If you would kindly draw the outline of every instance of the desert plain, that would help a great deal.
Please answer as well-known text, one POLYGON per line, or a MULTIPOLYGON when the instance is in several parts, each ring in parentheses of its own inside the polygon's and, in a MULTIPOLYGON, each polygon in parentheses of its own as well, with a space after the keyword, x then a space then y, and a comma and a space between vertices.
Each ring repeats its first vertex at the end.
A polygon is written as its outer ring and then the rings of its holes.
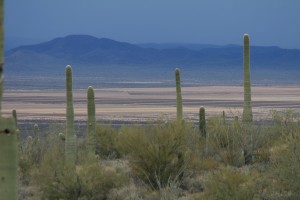
MULTIPOLYGON (((99 89, 95 88, 96 115, 98 123, 110 122, 115 121, 127 123, 142 123, 158 119, 166 119, 171 120, 176 118, 176 94, 175 88, 168 87, 164 88, 105 88, 99 89)), ((2 112, 6 115, 10 115, 12 109, 17 109, 18 121, 22 122, 31 121, 65 121, 66 99, 65 90, 6 90, 4 94, 4 100, 2 106, 2 112)), ((196 87, 182 87, 184 118, 194 122, 198 121, 198 114, 200 106, 205 106, 207 117, 222 115, 223 109, 229 119, 235 116, 241 116, 243 105, 243 86, 201 86, 196 87)), ((300 88, 293 86, 278 86, 274 87, 268 86, 254 86, 252 89, 252 101, 254 120, 260 120, 269 118, 271 110, 279 110, 292 109, 300 112, 300 88)), ((78 90, 73 90, 75 120, 80 121, 85 121, 87 117, 87 107, 86 90, 78 90)))

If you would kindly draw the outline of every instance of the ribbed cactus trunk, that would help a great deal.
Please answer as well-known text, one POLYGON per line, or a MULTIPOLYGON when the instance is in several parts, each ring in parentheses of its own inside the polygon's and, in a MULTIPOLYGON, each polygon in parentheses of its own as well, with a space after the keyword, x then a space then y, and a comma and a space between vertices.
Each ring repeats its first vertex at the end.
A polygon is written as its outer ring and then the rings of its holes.
POLYGON ((17 200, 17 137, 16 130, 15 121, 13 117, 7 118, 3 118, 1 114, 1 108, 3 89, 3 84, 4 78, 3 74, 4 54, 4 0, 0 0, 0 198, 7 200, 17 200))
POLYGON ((95 113, 96 115, 95 104, 95 100, 93 87, 89 86, 87 92, 87 102, 88 117, 87 128, 87 139, 89 152, 94 153, 95 153, 96 137, 96 118, 95 113))
POLYGON ((206 138, 206 124, 205 113, 205 109, 204 107, 200 107, 199 112, 199 129, 202 137, 205 138, 206 138))
POLYGON ((183 120, 183 116, 182 99, 180 78, 180 71, 177 67, 175 70, 176 87, 176 95, 177 111, 177 121, 180 122, 183 120))
POLYGON ((66 98, 67 104, 66 115, 67 119, 66 124, 66 131, 65 152, 65 159, 67 164, 73 166, 75 166, 76 160, 77 148, 75 131, 74 126, 74 114, 73 103, 72 82, 72 68, 69 64, 66 68, 66 98))
POLYGON ((246 130, 246 144, 244 150, 244 161, 246 165, 251 164, 252 160, 252 146, 251 127, 253 119, 252 109, 251 100, 251 88, 250 67, 250 42, 249 35, 245 33, 244 38, 244 99, 243 116, 242 120, 245 126, 244 126, 246 130))
POLYGON ((243 122, 246 123, 252 123, 253 119, 252 111, 251 98, 251 88, 250 69, 250 51, 249 36, 250 35, 246 34, 244 36, 244 97, 243 116, 243 122))

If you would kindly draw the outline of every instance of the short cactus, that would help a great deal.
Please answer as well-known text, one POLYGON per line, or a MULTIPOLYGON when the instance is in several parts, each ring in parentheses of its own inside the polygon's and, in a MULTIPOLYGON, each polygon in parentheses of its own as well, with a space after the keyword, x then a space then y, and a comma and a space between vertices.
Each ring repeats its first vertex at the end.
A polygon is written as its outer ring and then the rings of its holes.
POLYGON ((34 135, 35 139, 39 139, 39 128, 38 124, 34 124, 34 135))
POLYGON ((204 107, 200 107, 199 112, 199 129, 202 137, 205 138, 206 138, 206 124, 205 113, 205 109, 204 107))
POLYGON ((58 135, 61 141, 65 141, 65 135, 63 133, 59 133, 58 135))
POLYGON ((77 141, 75 133, 74 124, 74 115, 73 102, 72 83, 72 68, 69 64, 66 68, 66 97, 67 101, 66 118, 67 116, 66 125, 66 132, 65 151, 65 158, 67 163, 72 166, 75 166, 76 161, 77 147, 76 141, 77 141))
POLYGON ((88 147, 89 151, 95 153, 96 149, 95 150, 96 140, 96 121, 95 112, 96 114, 95 105, 95 100, 93 87, 89 86, 87 92, 87 102, 88 117, 87 126, 87 137, 88 147))
POLYGON ((15 121, 15 127, 18 128, 17 117, 17 113, 15 109, 12 111, 12 115, 15 121))
POLYGON ((223 111, 222 114, 222 119, 224 126, 226 123, 226 118, 225 111, 223 111))
POLYGON ((176 68, 175 71, 176 87, 176 94, 177 110, 177 121, 181 121, 183 120, 183 116, 182 99, 180 78, 180 72, 179 68, 176 68))

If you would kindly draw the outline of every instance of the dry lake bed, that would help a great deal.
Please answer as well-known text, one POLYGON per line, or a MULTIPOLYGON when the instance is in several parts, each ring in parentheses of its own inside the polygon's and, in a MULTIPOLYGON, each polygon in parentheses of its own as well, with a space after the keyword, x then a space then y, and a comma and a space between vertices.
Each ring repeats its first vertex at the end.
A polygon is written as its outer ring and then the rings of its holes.
MULTIPOLYGON (((176 111, 176 99, 175 88, 117 88, 108 89, 95 89, 97 121, 104 121, 134 122, 138 123, 150 121, 158 118, 169 119, 175 119, 176 111)), ((65 120, 65 90, 6 90, 4 94, 3 111, 4 114, 10 114, 12 109, 16 109, 18 114, 18 120, 22 121, 33 120, 65 120)), ((240 116, 242 112, 243 102, 243 87, 235 86, 205 86, 201 87, 182 87, 184 117, 193 121, 197 121, 200 106, 204 106, 208 117, 212 116, 221 115, 223 109, 229 117, 236 115, 240 116)), ((263 119, 270 116, 270 111, 274 110, 293 109, 300 112, 300 87, 266 87, 258 86, 252 88, 253 113, 256 120, 263 119)), ((87 109, 86 90, 73 90, 75 119, 81 121, 86 120, 87 109)))

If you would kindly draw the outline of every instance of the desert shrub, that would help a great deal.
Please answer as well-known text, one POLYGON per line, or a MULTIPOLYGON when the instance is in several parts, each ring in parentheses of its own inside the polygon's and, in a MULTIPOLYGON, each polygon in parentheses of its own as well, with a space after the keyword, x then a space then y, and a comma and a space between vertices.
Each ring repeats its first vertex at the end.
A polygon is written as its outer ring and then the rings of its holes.
POLYGON ((20 141, 19 148, 19 177, 21 184, 26 185, 28 185, 32 176, 33 172, 38 169, 45 154, 47 150, 47 149, 52 148, 52 145, 58 143, 58 139, 55 134, 51 134, 48 131, 42 134, 38 137, 36 135, 32 134, 26 138, 20 141))
POLYGON ((258 175, 249 173, 248 171, 242 171, 230 168, 226 168, 212 173, 211 175, 207 177, 206 185, 205 190, 205 199, 209 199, 236 200, 245 200, 254 199, 255 196, 258 190, 257 188, 258 186, 256 180, 258 177, 258 175))
POLYGON ((118 134, 116 130, 110 126, 99 126, 99 124, 96 128, 96 154, 100 155, 100 157, 105 158, 120 158, 120 152, 118 151, 117 144, 117 138, 118 134))
POLYGON ((212 155, 216 155, 220 158, 222 162, 226 164, 235 166, 239 166, 243 165, 243 154, 242 142, 243 140, 242 135, 243 135, 242 131, 243 131, 240 124, 224 124, 222 118, 217 117, 215 118, 209 118, 207 125, 207 135, 208 133, 207 139, 208 153, 212 155))
POLYGON ((240 122, 228 123, 224 124, 222 118, 210 118, 208 121, 208 137, 207 142, 208 148, 208 152, 213 155, 217 155, 217 160, 220 159, 224 164, 239 167, 243 166, 245 163, 245 151, 250 152, 252 158, 252 162, 268 162, 270 157, 269 148, 271 144, 270 139, 273 133, 270 129, 270 125, 267 126, 263 124, 257 125, 253 124, 253 125, 244 124, 240 122))
POLYGON ((40 199, 87 199, 91 200, 96 199, 106 199, 111 189, 123 186, 127 181, 127 176, 120 171, 113 168, 108 169, 98 163, 98 160, 92 157, 88 161, 86 158, 86 163, 76 167, 76 172, 64 164, 64 158, 61 153, 57 148, 52 148, 46 153, 41 165, 39 172, 36 175, 36 183, 39 187, 40 194, 40 199))
POLYGON ((268 171, 271 180, 270 186, 267 191, 268 191, 268 199, 299 199, 300 183, 300 127, 298 123, 290 124, 289 127, 290 132, 283 135, 273 148, 271 150, 271 160, 270 167, 268 171))
POLYGON ((120 131, 119 140, 119 144, 121 151, 129 156, 130 165, 134 174, 154 189, 163 189, 171 184, 180 183, 188 167, 188 162, 186 158, 187 140, 188 131, 191 131, 188 125, 174 122, 175 123, 168 123, 160 122, 156 125, 150 125, 146 127, 128 128, 122 128, 120 131))

